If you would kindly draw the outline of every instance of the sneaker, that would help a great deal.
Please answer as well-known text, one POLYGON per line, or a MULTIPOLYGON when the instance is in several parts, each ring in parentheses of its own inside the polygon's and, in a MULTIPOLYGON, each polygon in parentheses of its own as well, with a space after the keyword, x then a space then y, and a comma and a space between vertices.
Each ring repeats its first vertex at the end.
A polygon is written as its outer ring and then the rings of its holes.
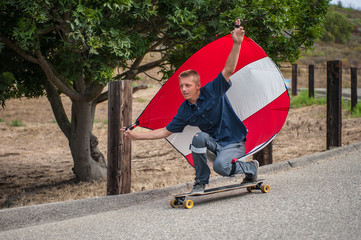
POLYGON ((196 180, 191 191, 191 194, 198 193, 204 193, 205 188, 205 184, 200 183, 199 180, 196 180))
POLYGON ((256 174, 255 176, 251 178, 246 176, 243 180, 242 183, 245 183, 256 182, 258 178, 258 174, 259 162, 256 160, 252 160, 251 162, 255 165, 256 169, 256 174))

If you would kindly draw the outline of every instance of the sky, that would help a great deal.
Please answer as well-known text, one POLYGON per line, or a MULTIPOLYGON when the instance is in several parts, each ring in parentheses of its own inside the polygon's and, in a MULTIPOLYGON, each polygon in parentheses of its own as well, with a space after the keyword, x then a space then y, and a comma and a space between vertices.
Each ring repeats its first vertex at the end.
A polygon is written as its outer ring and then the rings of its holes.
POLYGON ((356 9, 361 10, 361 0, 331 0, 331 4, 337 5, 339 1, 342 3, 342 6, 347 8, 350 7, 354 9, 356 9))

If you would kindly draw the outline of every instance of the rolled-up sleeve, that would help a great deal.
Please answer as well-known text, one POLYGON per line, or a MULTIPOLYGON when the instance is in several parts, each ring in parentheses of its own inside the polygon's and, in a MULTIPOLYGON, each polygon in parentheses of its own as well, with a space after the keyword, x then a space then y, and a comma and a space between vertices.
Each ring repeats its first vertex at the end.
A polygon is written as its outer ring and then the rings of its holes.
POLYGON ((206 84, 204 87, 207 91, 209 93, 212 95, 220 96, 224 94, 231 86, 231 81, 227 82, 225 78, 223 77, 222 73, 218 73, 220 74, 212 81, 206 84))

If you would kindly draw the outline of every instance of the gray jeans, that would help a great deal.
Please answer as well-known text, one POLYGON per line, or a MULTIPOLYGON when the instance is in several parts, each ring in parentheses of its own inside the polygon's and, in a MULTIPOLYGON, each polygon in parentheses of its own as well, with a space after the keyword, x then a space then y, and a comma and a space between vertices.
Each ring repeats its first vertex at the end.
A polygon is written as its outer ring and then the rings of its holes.
POLYGON ((214 171, 219 174, 223 176, 229 176, 235 174, 239 174, 244 173, 248 177, 253 178, 256 174, 256 168, 254 164, 250 162, 239 161, 234 164, 231 163, 234 158, 240 158, 245 155, 245 148, 244 141, 237 143, 230 144, 223 147, 217 143, 217 141, 208 134, 203 132, 198 132, 193 138, 192 144, 190 148, 191 149, 196 173, 196 177, 195 180, 199 180, 202 184, 208 184, 209 182, 210 171, 209 167, 207 163, 207 150, 215 154, 216 156, 213 166, 214 171), (232 165, 233 165, 233 172, 232 169, 232 165))

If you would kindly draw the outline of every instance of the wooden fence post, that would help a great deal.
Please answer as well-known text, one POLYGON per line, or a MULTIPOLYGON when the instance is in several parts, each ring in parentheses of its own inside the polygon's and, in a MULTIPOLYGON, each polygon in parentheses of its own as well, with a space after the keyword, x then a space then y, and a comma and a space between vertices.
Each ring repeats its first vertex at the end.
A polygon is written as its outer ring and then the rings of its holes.
POLYGON ((119 178, 120 180, 120 158, 122 153, 121 150, 121 135, 120 131, 121 125, 121 81, 110 82, 108 89, 108 147, 107 157, 108 161, 107 182, 107 195, 116 195, 120 193, 119 178))
POLYGON ((358 100, 357 91, 357 68, 351 68, 351 111, 353 110, 356 105, 358 100))
MULTIPOLYGON (((120 186, 120 194, 131 193, 131 140, 127 139, 126 140, 123 135, 121 140, 123 144, 122 145, 121 165, 120 186)), ((123 122, 122 126, 130 126, 132 123, 132 93, 133 91, 132 80, 122 80, 122 98, 123 102, 122 107, 122 118, 123 122)))
POLYGON ((309 98, 314 98, 314 65, 309 65, 309 98))
POLYGON ((328 61, 327 64, 327 148, 328 150, 334 147, 341 147, 341 137, 342 119, 341 102, 342 80, 342 62, 338 60, 334 61, 328 61))
POLYGON ((260 166, 271 164, 273 163, 272 145, 272 142, 269 143, 269 144, 260 151, 254 154, 253 155, 253 159, 258 160, 260 166))
POLYGON ((291 82, 292 86, 291 86, 292 88, 292 96, 296 96, 297 94, 297 64, 292 64, 292 84, 291 82))

